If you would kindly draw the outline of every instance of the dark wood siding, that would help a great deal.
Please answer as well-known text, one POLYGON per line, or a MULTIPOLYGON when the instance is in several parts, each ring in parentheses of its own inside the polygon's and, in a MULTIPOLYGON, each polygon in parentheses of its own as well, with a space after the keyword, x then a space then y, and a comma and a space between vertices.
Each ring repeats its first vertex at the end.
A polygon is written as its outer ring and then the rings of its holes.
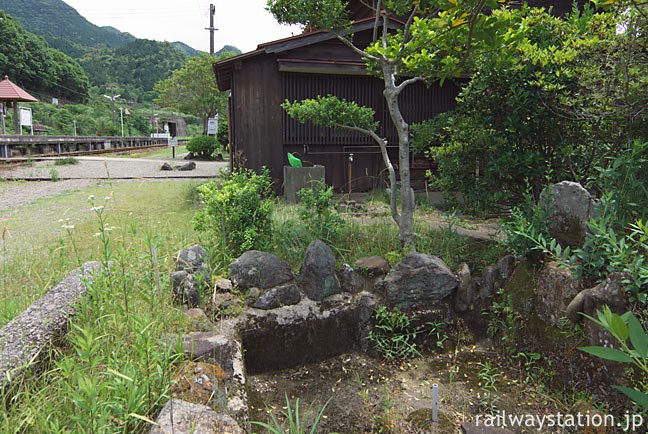
POLYGON ((280 106, 281 101, 280 78, 275 58, 270 55, 256 57, 242 61, 240 65, 236 66, 233 76, 232 95, 232 114, 235 121, 234 126, 234 158, 236 162, 241 154, 243 166, 259 171, 263 165, 268 167, 275 182, 275 188, 280 190, 283 173, 282 143, 281 134, 283 110, 280 106))

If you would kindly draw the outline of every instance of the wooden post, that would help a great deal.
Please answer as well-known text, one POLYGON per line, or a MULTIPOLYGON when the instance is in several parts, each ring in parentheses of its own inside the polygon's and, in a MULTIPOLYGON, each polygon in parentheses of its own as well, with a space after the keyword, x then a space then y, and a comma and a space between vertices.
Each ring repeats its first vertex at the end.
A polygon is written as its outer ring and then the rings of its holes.
POLYGON ((4 102, 0 102, 0 108, 1 130, 1 134, 4 135, 6 134, 5 117, 5 106, 4 102))
POLYGON ((14 127, 15 133, 16 135, 20 134, 20 124, 18 116, 18 106, 17 101, 13 101, 14 119, 14 127))

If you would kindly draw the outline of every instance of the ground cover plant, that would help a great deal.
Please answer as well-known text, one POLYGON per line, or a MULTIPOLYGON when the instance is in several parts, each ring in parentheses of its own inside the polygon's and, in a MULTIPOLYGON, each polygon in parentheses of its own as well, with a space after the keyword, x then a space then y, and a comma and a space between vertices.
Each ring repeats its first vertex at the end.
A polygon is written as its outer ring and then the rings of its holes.
POLYGON ((88 259, 112 264, 111 272, 99 273, 90 287, 88 297, 80 302, 79 311, 63 344, 52 349, 52 362, 1 395, 7 409, 0 417, 0 431, 5 432, 89 432, 94 433, 145 432, 167 398, 166 394, 178 357, 160 343, 162 333, 182 329, 181 312, 173 306, 170 291, 161 289, 159 282, 167 289, 169 270, 173 268, 172 255, 179 249, 196 241, 190 222, 195 206, 189 193, 192 187, 181 183, 118 183, 106 184, 44 200, 24 208, 3 213, 3 224, 18 236, 33 223, 22 218, 39 210, 41 218, 57 213, 70 216, 50 223, 54 233, 41 232, 34 238, 12 240, 5 229, 3 256, 3 298, 13 303, 4 303, 3 318, 5 322, 72 269, 88 259), (31 243, 33 250, 19 254, 22 243, 31 243), (144 197, 159 199, 159 206, 141 199, 144 197), (170 196, 179 199, 171 208, 166 201, 170 196), (30 261, 41 256, 51 257, 51 261, 30 261), (54 240, 54 248, 46 248, 54 240), (51 253, 43 255, 43 248, 51 253))
MULTIPOLYGON (((164 247, 160 254, 160 269, 168 269, 171 265, 171 255, 178 249, 197 241, 197 236, 192 230, 191 219, 195 211, 195 203, 191 195, 195 184, 178 182, 137 182, 133 183, 114 182, 100 184, 81 191, 72 191, 50 198, 40 199, 27 206, 0 211, 0 226, 5 231, 0 245, 2 290, 0 294, 0 323, 5 323, 42 295, 47 288, 55 284, 80 263, 96 259, 97 244, 94 236, 97 232, 95 217, 87 203, 87 197, 91 194, 98 198, 113 197, 105 205, 111 214, 110 227, 115 226, 117 231, 127 233, 131 228, 139 234, 149 231, 163 237, 164 247), (175 198, 171 203, 169 197, 175 198)), ((135 242, 125 237, 125 243, 135 242)))

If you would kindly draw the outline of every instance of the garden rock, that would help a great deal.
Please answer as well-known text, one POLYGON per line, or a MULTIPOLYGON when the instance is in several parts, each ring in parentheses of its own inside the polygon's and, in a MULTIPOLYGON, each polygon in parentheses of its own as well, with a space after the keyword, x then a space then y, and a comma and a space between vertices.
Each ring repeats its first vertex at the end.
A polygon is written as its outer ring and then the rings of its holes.
POLYGON ((172 289, 175 296, 181 303, 186 303, 188 306, 193 307, 197 306, 200 302, 200 297, 199 286, 193 275, 184 270, 173 272, 171 275, 172 289))
MULTIPOLYGON (((232 337, 225 334, 213 332, 196 332, 181 335, 182 345, 182 349, 186 360, 199 361, 211 363, 215 364, 221 367, 228 376, 233 375, 236 371, 236 367, 239 362, 237 352, 240 348, 240 343, 232 337)), ((164 342, 179 352, 178 339, 178 334, 166 334, 164 337, 164 342)), ((242 365, 242 357, 240 362, 242 365)))
POLYGON ((461 424, 461 430, 462 434, 515 434, 511 431, 506 429, 493 426, 486 426, 483 419, 479 425, 473 423, 469 423, 465 422, 461 424))
POLYGON ((215 287, 216 285, 216 290, 220 292, 231 292, 233 288, 233 285, 230 279, 220 278, 216 281, 215 287))
POLYGON ((168 163, 164 163, 160 168, 161 171, 172 171, 173 169, 173 167, 168 163))
POLYGON ((539 316, 546 322, 558 326, 567 306, 580 291, 580 281, 575 279, 569 269, 562 267, 556 262, 550 262, 545 265, 538 275, 536 295, 537 299, 536 309, 539 316))
POLYGON ((174 257, 174 263, 175 261, 177 271, 183 270, 192 273, 198 273, 206 275, 209 271, 208 260, 208 254, 200 245, 196 244, 177 253, 174 257))
POLYGON ((226 414, 217 413, 209 407, 199 404, 195 404, 171 398, 163 408, 156 420, 156 425, 151 428, 148 434, 178 434, 182 433, 203 434, 245 434, 245 431, 238 425, 234 419, 226 414))
POLYGON ((212 296, 212 308, 217 311, 221 311, 225 310, 229 308, 237 303, 237 297, 230 293, 224 293, 214 292, 212 296))
POLYGON ((481 281, 479 288, 479 294, 480 298, 484 300, 492 296, 497 288, 496 287, 496 283, 500 277, 498 268, 495 266, 488 266, 483 269, 481 281))
POLYGON ((369 257, 363 257, 358 259, 354 264, 355 269, 360 273, 369 276, 383 276, 389 273, 390 269, 388 261, 383 258, 379 256, 371 256, 369 257))
POLYGON ((169 391, 171 396, 192 402, 207 405, 213 408, 224 409, 227 396, 225 384, 225 372, 218 366, 210 363, 186 361, 182 363, 172 381, 169 391))
POLYGON ((497 264, 497 268, 500 276, 502 280, 508 280, 511 276, 516 267, 517 261, 516 257, 513 255, 507 255, 500 259, 497 264))
POLYGON ((465 312, 471 304, 474 290, 475 284, 471 276, 470 270, 467 264, 463 263, 457 276, 459 281, 455 297, 455 309, 459 312, 465 312))
POLYGON ((336 261, 330 248, 320 240, 314 240, 308 246, 301 266, 298 281, 298 285, 306 294, 310 299, 319 301, 329 296, 340 292, 340 284, 335 272, 336 261))
POLYGON ((340 270, 339 277, 340 284, 343 291, 348 292, 354 294, 358 293, 366 289, 369 285, 369 281, 359 273, 353 269, 349 264, 343 264, 340 270))
POLYGON ((183 316, 188 319, 190 326, 191 331, 199 332, 200 331, 215 331, 215 327, 213 323, 209 320, 207 316, 203 310, 198 308, 193 308, 184 312, 183 316))
MULTIPOLYGON (((604 304, 608 306, 612 312, 621 315, 630 309, 626 300, 624 288, 626 284, 622 281, 632 279, 629 273, 622 273, 612 273, 602 282, 595 287, 583 290, 574 298, 567 308, 569 318, 573 321, 582 318, 581 312, 592 317, 597 318, 596 312, 603 309, 604 304)), ((604 329, 590 320, 585 320, 585 333, 590 344, 594 346, 612 346, 617 341, 604 329)))
POLYGON ((240 288, 247 289, 254 287, 265 289, 274 287, 289 282, 295 278, 293 271, 287 263, 274 255, 267 253, 254 250, 246 252, 233 262, 229 264, 230 275, 232 283, 240 288))
POLYGON ((196 167, 196 163, 192 161, 191 162, 185 163, 186 164, 176 166, 176 169, 180 171, 190 171, 195 169, 196 167))
POLYGON ((191 160, 195 158, 194 154, 191 152, 190 152, 186 155, 185 155, 184 159, 187 160, 191 160))
POLYGON ((551 208, 548 223, 549 234, 553 237, 563 246, 582 247, 587 230, 587 223, 593 215, 597 204, 588 191, 579 183, 568 181, 564 181, 550 186, 541 193, 539 204, 546 207, 547 205, 551 208))
POLYGON ((385 278, 383 283, 389 305, 404 308, 415 307, 437 303, 449 295, 458 285, 457 279, 445 263, 439 257, 418 253, 408 255, 398 264, 393 268, 385 278))
POLYGON ((298 304, 302 297, 302 296, 298 288, 295 284, 289 284, 287 285, 279 286, 271 289, 262 294, 256 301, 253 306, 254 308, 268 310, 277 308, 282 306, 298 304))

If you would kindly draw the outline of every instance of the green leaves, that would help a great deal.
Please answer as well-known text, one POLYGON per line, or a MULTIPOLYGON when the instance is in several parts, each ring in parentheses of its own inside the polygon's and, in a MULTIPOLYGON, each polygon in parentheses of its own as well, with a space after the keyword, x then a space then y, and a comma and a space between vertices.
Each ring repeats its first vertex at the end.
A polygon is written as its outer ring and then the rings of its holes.
MULTIPOLYGON (((156 104, 200 117, 206 123, 207 118, 212 117, 218 112, 225 113, 226 109, 228 92, 220 92, 212 68, 212 64, 217 59, 207 55, 188 59, 183 68, 173 72, 172 76, 155 84, 154 90, 160 95, 155 100, 156 104)), ((220 57, 223 58, 230 57, 229 52, 220 57)))
POLYGON ((363 107, 354 102, 350 102, 331 95, 324 97, 318 96, 314 99, 308 99, 300 101, 291 102, 287 100, 281 105, 291 117, 302 123, 309 121, 316 125, 321 126, 342 128, 345 127, 357 128, 370 131, 375 131, 378 126, 378 122, 374 120, 375 113, 373 109, 367 107, 363 107))
MULTIPOLYGON (((632 312, 627 312, 620 316, 611 312, 609 306, 604 306, 602 311, 597 311, 597 319, 587 317, 592 321, 611 333, 618 341, 619 349, 613 348, 592 346, 578 348, 582 351, 603 359, 617 362, 633 364, 645 374, 648 373, 648 365, 646 361, 648 354, 648 337, 642 325, 632 312)), ((648 395, 640 390, 619 386, 612 386, 625 394, 636 403, 648 410, 648 395)))
POLYGON ((579 347, 580 350, 598 357, 608 360, 625 363, 632 363, 633 361, 632 357, 619 350, 612 348, 602 347, 591 346, 587 347, 579 347))
POLYGON ((267 6, 267 10, 271 12, 280 23, 287 24, 300 24, 304 26, 309 26, 315 29, 337 29, 349 23, 347 18, 348 12, 346 9, 347 2, 342 0, 268 0, 267 6))

